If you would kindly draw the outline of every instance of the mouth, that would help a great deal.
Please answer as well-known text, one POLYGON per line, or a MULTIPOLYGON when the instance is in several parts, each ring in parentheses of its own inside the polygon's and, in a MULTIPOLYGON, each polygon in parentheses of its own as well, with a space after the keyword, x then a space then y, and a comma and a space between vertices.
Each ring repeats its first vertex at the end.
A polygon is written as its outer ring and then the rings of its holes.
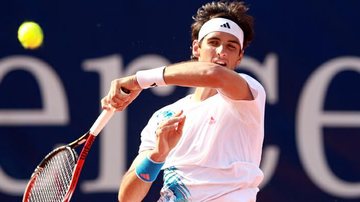
POLYGON ((222 66, 226 67, 227 65, 228 64, 224 61, 220 60, 216 60, 215 62, 214 60, 214 63, 219 65, 222 66))

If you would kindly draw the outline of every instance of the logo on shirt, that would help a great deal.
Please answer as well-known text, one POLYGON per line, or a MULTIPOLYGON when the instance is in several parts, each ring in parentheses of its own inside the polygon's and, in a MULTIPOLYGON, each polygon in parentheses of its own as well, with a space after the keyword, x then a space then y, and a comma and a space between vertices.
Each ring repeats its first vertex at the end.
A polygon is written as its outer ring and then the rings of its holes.
POLYGON ((210 126, 211 124, 215 124, 216 122, 215 118, 212 116, 211 117, 209 121, 210 126))
POLYGON ((156 115, 157 122, 157 126, 158 125, 162 122, 169 119, 175 115, 175 112, 169 109, 161 111, 156 115))

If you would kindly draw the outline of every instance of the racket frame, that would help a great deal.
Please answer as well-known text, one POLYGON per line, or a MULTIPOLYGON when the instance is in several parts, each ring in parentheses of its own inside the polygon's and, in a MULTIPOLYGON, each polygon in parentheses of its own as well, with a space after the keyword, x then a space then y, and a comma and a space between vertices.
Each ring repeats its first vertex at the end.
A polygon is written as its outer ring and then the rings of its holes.
POLYGON ((99 116, 92 126, 89 131, 76 140, 64 146, 55 149, 48 154, 46 156, 35 169, 26 187, 23 198, 23 202, 28 202, 30 196, 31 190, 34 185, 39 174, 44 168, 51 158, 52 158, 59 152, 65 149, 70 150, 73 156, 77 161, 73 171, 71 179, 70 184, 63 200, 63 202, 69 202, 76 188, 77 183, 84 164, 87 156, 96 137, 111 118, 115 111, 113 110, 104 110, 99 116), (85 144, 78 156, 74 149, 80 145, 85 144))

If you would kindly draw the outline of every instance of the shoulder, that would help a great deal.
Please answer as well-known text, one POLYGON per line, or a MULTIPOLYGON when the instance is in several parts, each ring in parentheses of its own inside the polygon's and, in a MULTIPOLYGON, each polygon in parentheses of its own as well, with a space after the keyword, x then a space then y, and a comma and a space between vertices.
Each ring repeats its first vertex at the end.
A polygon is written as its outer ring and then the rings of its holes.
POLYGON ((183 104, 189 96, 185 96, 187 97, 182 98, 171 104, 165 106, 155 111, 151 118, 153 120, 158 123, 159 123, 162 121, 171 117, 181 110, 183 106, 183 104))
POLYGON ((266 93, 264 88, 261 83, 254 78, 249 75, 242 73, 237 73, 243 78, 244 78, 249 86, 250 89, 254 96, 255 97, 257 97, 257 95, 260 95, 264 97, 266 96, 266 93))
POLYGON ((241 73, 237 73, 243 78, 244 78, 251 87, 254 87, 264 90, 264 88, 261 83, 251 76, 247 74, 241 73))

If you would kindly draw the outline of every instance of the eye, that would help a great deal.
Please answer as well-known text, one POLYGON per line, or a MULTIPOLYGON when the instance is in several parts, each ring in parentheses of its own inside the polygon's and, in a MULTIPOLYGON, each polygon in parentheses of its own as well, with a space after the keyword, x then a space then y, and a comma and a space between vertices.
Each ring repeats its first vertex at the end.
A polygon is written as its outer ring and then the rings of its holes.
POLYGON ((236 50, 238 46, 235 45, 230 43, 230 44, 227 45, 228 49, 231 50, 236 50))
POLYGON ((228 45, 229 49, 235 49, 236 47, 232 45, 228 45))
POLYGON ((209 45, 217 47, 218 45, 219 47, 219 41, 215 40, 209 40, 208 43, 209 45))

